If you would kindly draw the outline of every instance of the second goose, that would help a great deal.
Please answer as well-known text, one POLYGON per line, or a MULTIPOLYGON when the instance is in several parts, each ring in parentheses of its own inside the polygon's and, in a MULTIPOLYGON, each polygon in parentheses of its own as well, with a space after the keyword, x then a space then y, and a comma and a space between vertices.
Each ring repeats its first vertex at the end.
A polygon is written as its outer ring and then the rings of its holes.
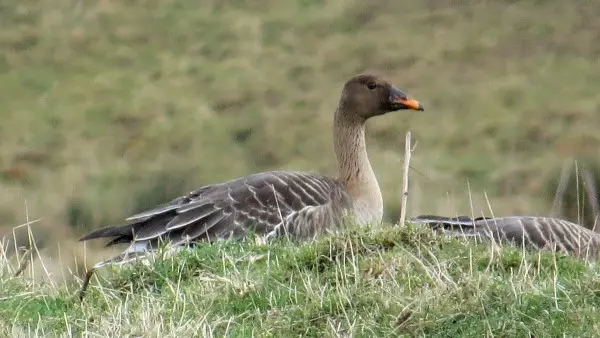
POLYGON ((481 217, 473 219, 463 216, 453 218, 440 216, 423 215, 410 219, 411 223, 425 224, 432 227, 434 231, 456 237, 470 237, 480 240, 492 240, 497 243, 521 246, 533 250, 554 250, 586 260, 600 258, 600 234, 574 223, 561 219, 550 217, 520 216, 496 217, 481 217))

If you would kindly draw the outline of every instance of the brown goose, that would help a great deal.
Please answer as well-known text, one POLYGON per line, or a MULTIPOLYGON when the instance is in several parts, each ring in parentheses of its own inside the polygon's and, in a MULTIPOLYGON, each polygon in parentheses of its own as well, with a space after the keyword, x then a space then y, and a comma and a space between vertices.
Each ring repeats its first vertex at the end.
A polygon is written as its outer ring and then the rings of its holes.
POLYGON ((480 217, 473 219, 463 216, 453 218, 438 216, 423 215, 410 219, 411 223, 427 224, 437 231, 451 236, 464 237, 473 237, 477 239, 492 240, 497 243, 522 246, 534 250, 554 250, 586 260, 600 258, 600 234, 574 223, 561 219, 549 217, 521 216, 499 217, 495 218, 487 217, 480 217))
POLYGON ((111 238, 107 246, 123 243, 131 244, 123 254, 97 264, 88 272, 80 293, 81 297, 95 269, 108 264, 122 263, 144 256, 155 248, 159 241, 166 241, 179 248, 203 242, 229 238, 240 239, 251 231, 268 239, 285 235, 297 239, 311 238, 340 227, 346 215, 352 216, 358 224, 363 224, 382 221, 383 205, 380 189, 367 155, 364 133, 367 119, 398 110, 424 110, 422 105, 381 77, 369 74, 362 74, 351 78, 344 86, 334 118, 333 130, 334 148, 338 165, 338 178, 331 178, 320 174, 289 171, 270 171, 239 178, 222 183, 207 185, 153 209, 129 217, 124 225, 107 227, 93 231, 79 240, 84 241, 96 238, 111 238))

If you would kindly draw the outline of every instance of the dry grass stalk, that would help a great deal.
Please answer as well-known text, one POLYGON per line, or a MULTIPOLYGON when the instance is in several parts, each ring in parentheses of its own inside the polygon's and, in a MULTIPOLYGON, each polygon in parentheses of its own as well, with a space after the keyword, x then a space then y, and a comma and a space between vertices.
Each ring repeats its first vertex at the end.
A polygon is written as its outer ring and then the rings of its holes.
POLYGON ((401 205, 399 221, 399 224, 405 224, 406 217, 406 213, 408 194, 408 185, 409 181, 408 179, 409 175, 411 155, 414 150, 414 147, 411 147, 411 132, 407 131, 405 139, 405 147, 404 162, 403 171, 402 186, 401 205))

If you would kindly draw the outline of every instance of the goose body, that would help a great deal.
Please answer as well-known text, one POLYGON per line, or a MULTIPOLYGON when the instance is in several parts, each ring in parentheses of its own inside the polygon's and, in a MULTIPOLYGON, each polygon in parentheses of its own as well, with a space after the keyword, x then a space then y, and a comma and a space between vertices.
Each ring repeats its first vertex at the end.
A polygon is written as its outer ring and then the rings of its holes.
POLYGON ((178 248, 221 239, 242 239, 251 232, 269 239, 286 236, 296 239, 308 239, 341 228, 349 218, 360 224, 380 222, 383 215, 383 202, 378 183, 367 156, 365 137, 365 124, 368 118, 399 110, 423 110, 422 105, 385 80, 375 75, 363 74, 351 78, 345 85, 334 117, 333 130, 334 148, 338 165, 338 177, 334 178, 314 173, 291 171, 272 171, 254 174, 225 182, 207 185, 155 208, 129 217, 124 225, 106 227, 91 232, 79 240, 83 241, 99 238, 109 238, 108 246, 125 243, 130 245, 121 255, 96 264, 84 281, 81 297, 95 269, 107 264, 124 263, 132 259, 144 256, 155 249, 159 241, 165 241, 178 248))
MULTIPOLYGON (((327 224, 336 225, 336 221, 342 219, 345 211, 352 209, 352 197, 337 180, 319 174, 291 171, 269 171, 235 179, 222 183, 207 185, 155 208, 129 217, 125 225, 100 229, 85 236, 82 240, 100 237, 114 237, 106 246, 136 242, 137 250, 146 250, 156 246, 158 240, 167 240, 174 246, 182 244, 228 238, 239 239, 245 237, 250 231, 272 238, 286 234, 294 238, 303 239, 318 235, 329 228, 327 224)), ((367 219, 375 220, 376 216, 365 215, 367 219)))
POLYGON ((522 246, 532 250, 553 250, 572 255, 584 259, 598 259, 600 252, 600 234, 590 230, 580 225, 561 219, 550 217, 522 216, 496 217, 481 217, 472 219, 465 216, 460 216, 454 218, 439 216, 422 215, 411 219, 411 223, 427 224, 437 231, 451 236, 462 237, 473 237, 477 239, 492 240, 497 243, 522 246))

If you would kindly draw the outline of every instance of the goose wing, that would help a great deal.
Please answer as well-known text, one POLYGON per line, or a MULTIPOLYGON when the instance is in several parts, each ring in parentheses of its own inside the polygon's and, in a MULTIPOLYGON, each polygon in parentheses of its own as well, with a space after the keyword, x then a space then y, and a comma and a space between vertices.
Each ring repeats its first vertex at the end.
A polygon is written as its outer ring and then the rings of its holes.
POLYGON ((335 223, 350 204, 350 197, 336 180, 319 174, 285 171, 272 171, 240 178, 222 183, 204 186, 183 196, 150 210, 128 217, 125 225, 107 227, 93 231, 79 240, 84 241, 96 238, 111 238, 107 246, 123 243, 136 243, 135 248, 144 248, 139 244, 153 244, 160 240, 167 240, 176 245, 218 239, 243 237, 251 231, 260 235, 279 236, 286 232, 295 237, 308 237, 319 233, 335 223))

